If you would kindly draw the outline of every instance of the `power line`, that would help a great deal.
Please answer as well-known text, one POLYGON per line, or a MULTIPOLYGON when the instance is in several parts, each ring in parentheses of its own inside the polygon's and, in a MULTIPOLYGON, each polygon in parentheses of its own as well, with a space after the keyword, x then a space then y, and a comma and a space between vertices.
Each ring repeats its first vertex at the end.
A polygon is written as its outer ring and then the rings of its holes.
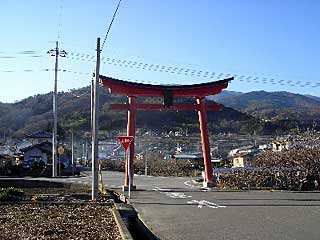
POLYGON ((122 0, 119 0, 119 1, 116 8, 111 21, 108 28, 101 47, 101 52, 102 52, 108 36, 110 31, 115 18, 119 8, 122 0))
MULTIPOLYGON (((310 87, 315 88, 320 87, 320 83, 318 82, 314 83, 310 82, 303 82, 299 81, 295 82, 290 80, 282 80, 284 79, 276 80, 272 80, 272 78, 269 80, 266 78, 246 76, 241 75, 241 76, 234 75, 236 79, 237 80, 241 82, 254 83, 268 84, 284 86, 300 87, 301 88, 306 87, 310 87)), ((93 74, 89 72, 77 71, 76 71, 65 69, 59 69, 56 71, 77 75, 88 76, 93 74)), ((44 68, 46 69, 23 69, 20 71, 27 72, 51 72, 56 70, 54 69, 44 68)), ((122 80, 152 84, 162 84, 157 82, 145 80, 138 80, 127 78, 121 78, 122 80)), ((0 72, 7 73, 15 73, 19 71, 15 70, 1 70, 0 72)), ((224 75, 220 75, 224 78, 226 76, 224 75)), ((216 75, 218 76, 222 73, 218 74, 216 75)), ((166 84, 169 85, 171 84, 166 84)))
MULTIPOLYGON (((232 75, 229 73, 215 72, 189 68, 184 67, 172 66, 157 64, 152 64, 138 61, 128 60, 116 58, 102 58, 102 63, 105 64, 132 69, 136 69, 170 74, 174 74, 184 76, 199 77, 207 79, 215 79, 234 76, 239 82, 268 84, 282 86, 303 87, 320 87, 320 82, 305 81, 297 80, 299 81, 287 80, 282 78, 258 76, 236 74, 232 75)), ((0 59, 15 59, 22 56, 33 58, 39 58, 44 57, 41 52, 31 49, 27 49, 12 53, 6 52, 0 52, 0 59)), ((91 62, 95 62, 95 56, 83 53, 70 52, 68 58, 74 60, 91 62)), ((76 71, 66 70, 64 68, 63 72, 81 75, 89 75, 91 74, 76 71)), ((28 72, 45 71, 49 71, 51 70, 22 69, 21 71, 28 72)), ((4 73, 13 73, 18 71, 9 69, 5 69, 0 71, 4 73)))
POLYGON ((28 57, 35 58, 44 57, 43 52, 41 52, 34 50, 20 50, 22 51, 14 52, 0 52, 0 59, 12 59, 17 58, 22 56, 24 57, 28 57))
MULTIPOLYGON (((120 67, 131 68, 164 73, 197 77, 213 79, 218 79, 225 78, 233 76, 241 82, 256 83, 268 84, 285 86, 308 87, 320 87, 320 82, 300 81, 294 81, 290 80, 280 79, 269 77, 263 77, 243 75, 233 75, 229 73, 215 72, 189 68, 185 68, 176 66, 170 66, 158 64, 153 64, 137 61, 126 60, 114 58, 102 58, 102 63, 120 67)), ((69 58, 72 59, 82 61, 94 62, 93 57, 89 55, 76 53, 71 52, 69 58)))

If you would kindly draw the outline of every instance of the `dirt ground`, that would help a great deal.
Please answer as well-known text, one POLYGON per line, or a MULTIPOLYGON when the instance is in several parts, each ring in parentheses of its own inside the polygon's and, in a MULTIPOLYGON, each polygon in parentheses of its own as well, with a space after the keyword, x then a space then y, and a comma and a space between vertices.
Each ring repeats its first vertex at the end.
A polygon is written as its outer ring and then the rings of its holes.
POLYGON ((112 208, 109 206, 98 205, 94 203, 82 204, 44 204, 38 203, 22 204, 0 204, 0 239, 8 239, 12 240, 21 239, 121 239, 120 234, 112 213, 112 208))
POLYGON ((90 189, 81 186, 70 188, 23 188, 24 195, 20 198, 9 202, 0 202, 0 240, 18 240, 22 239, 26 240, 37 239, 71 239, 78 240, 121 239, 119 230, 116 224, 112 211, 112 199, 110 195, 106 195, 100 198, 98 202, 94 202, 90 201, 90 189))

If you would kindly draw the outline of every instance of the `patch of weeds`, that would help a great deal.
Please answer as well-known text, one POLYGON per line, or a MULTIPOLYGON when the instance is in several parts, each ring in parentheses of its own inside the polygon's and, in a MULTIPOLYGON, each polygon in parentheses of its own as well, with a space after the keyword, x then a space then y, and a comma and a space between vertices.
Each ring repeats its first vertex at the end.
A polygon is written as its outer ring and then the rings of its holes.
POLYGON ((5 201, 17 198, 23 196, 23 190, 17 188, 11 187, 7 187, 9 188, 0 188, 0 201, 5 201))
POLYGON ((230 186, 223 184, 217 184, 217 186, 216 187, 221 190, 240 190, 240 188, 236 186, 230 186))
POLYGON ((31 198, 32 201, 41 201, 48 200, 46 198, 41 195, 35 194, 37 195, 33 195, 31 198))

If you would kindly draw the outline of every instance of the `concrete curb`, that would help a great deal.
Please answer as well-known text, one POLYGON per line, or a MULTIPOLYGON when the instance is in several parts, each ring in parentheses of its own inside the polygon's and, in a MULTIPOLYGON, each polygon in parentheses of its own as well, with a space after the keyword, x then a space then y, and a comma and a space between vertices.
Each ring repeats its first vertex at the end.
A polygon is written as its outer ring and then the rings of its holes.
POLYGON ((113 212, 114 217, 117 225, 120 232, 120 234, 123 240, 133 240, 132 236, 122 218, 116 206, 117 205, 114 205, 113 212))
POLYGON ((152 232, 148 226, 144 221, 142 217, 136 210, 133 206, 130 200, 130 199, 127 198, 125 194, 117 192, 117 194, 119 198, 123 202, 122 204, 116 203, 115 205, 122 214, 119 214, 126 220, 130 219, 134 221, 128 221, 134 224, 134 229, 138 232, 140 233, 136 237, 137 233, 133 235, 138 239, 142 239, 159 240, 159 238, 152 232))
POLYGON ((138 216, 138 224, 140 229, 144 229, 141 231, 144 231, 144 235, 148 238, 146 239, 155 240, 160 240, 150 229, 146 223, 143 219, 139 213, 138 216))

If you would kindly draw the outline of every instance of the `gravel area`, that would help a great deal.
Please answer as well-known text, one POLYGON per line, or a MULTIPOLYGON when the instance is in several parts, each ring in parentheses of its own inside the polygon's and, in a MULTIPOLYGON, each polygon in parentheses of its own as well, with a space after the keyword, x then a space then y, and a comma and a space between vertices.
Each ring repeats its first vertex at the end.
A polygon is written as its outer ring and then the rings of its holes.
POLYGON ((103 206, 95 203, 77 204, 56 204, 24 203, 0 204, 0 240, 35 239, 75 239, 73 240, 88 239, 96 240, 103 239, 121 239, 120 234, 112 213, 112 206, 103 206))

